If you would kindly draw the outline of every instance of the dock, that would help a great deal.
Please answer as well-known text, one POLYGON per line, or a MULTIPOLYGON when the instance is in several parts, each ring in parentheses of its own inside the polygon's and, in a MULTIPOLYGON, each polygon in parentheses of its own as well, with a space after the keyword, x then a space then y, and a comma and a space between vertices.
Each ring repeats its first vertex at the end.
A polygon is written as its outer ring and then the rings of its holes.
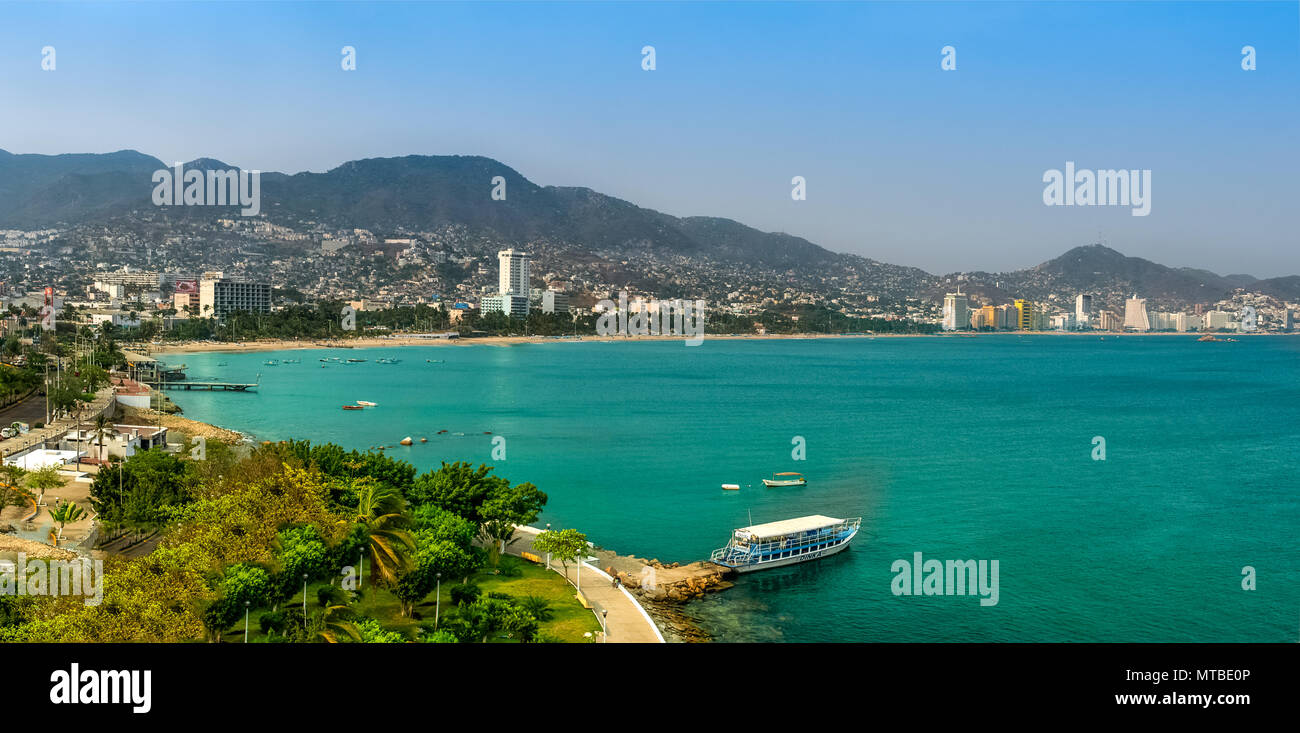
POLYGON ((150 383, 150 387, 174 390, 229 391, 256 391, 258 383, 240 383, 197 381, 167 381, 150 383))

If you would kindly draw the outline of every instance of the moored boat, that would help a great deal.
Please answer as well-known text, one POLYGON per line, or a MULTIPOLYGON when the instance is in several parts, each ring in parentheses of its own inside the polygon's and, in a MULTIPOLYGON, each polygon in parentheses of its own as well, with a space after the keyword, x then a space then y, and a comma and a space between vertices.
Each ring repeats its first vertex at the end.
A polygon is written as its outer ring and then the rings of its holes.
POLYGON ((365 407, 358 405, 343 405, 342 408, 344 410, 363 410, 365 407))
POLYGON ((738 491, 741 487, 737 484, 727 484, 725 483, 720 486, 724 490, 729 490, 738 491))
POLYGON ((781 472, 779 473, 774 473, 771 479, 763 479, 764 486, 770 487, 780 487, 803 486, 807 483, 802 474, 795 472, 781 472))
POLYGON ((820 515, 812 515, 735 529, 728 545, 713 552, 710 559, 713 563, 731 568, 741 573, 794 564, 835 554, 845 549, 858 532, 862 518, 839 519, 820 515))
POLYGON ((365 407, 372 407, 377 406, 377 403, 369 401, 361 400, 357 400, 356 403, 357 405, 365 407))

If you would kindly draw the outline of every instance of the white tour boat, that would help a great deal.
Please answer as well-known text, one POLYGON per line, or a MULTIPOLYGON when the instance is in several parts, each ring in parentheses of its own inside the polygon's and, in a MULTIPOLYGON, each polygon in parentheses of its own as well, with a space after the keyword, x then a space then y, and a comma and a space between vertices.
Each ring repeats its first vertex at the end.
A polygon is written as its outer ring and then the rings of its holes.
POLYGON ((728 545, 713 552, 710 558, 712 562, 743 572, 790 565, 838 553, 847 547, 860 528, 861 518, 840 519, 819 515, 813 515, 736 529, 728 545))

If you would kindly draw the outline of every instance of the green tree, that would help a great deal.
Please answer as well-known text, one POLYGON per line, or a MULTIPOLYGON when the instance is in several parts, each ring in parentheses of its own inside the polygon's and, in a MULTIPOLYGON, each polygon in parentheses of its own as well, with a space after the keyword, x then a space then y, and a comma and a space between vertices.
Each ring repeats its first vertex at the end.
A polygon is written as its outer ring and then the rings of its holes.
POLYGON ((61 541, 66 524, 74 523, 86 515, 85 510, 74 502, 66 502, 58 505, 55 509, 50 512, 51 518, 59 527, 55 544, 61 541))
POLYGON ((541 533, 534 539, 533 548, 539 552, 550 554, 552 558, 560 561, 567 577, 567 565, 571 562, 578 562, 585 557, 589 549, 587 538, 584 534, 573 528, 558 530, 548 530, 541 533))

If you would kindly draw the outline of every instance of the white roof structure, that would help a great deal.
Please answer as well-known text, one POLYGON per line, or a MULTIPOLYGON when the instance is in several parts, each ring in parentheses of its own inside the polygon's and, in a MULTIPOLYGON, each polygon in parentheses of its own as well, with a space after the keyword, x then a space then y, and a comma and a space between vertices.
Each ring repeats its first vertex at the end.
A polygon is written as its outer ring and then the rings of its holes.
MULTIPOLYGON (((5 459, 6 464, 19 466, 25 470, 32 471, 51 465, 61 466, 77 458, 79 452, 48 449, 36 449, 23 454, 10 457, 5 459)), ((86 455, 83 450, 80 455, 86 455)))
POLYGON ((738 529, 737 532, 746 532, 757 538, 765 538, 804 532, 838 524, 845 520, 819 515, 808 516, 767 523, 738 529))

